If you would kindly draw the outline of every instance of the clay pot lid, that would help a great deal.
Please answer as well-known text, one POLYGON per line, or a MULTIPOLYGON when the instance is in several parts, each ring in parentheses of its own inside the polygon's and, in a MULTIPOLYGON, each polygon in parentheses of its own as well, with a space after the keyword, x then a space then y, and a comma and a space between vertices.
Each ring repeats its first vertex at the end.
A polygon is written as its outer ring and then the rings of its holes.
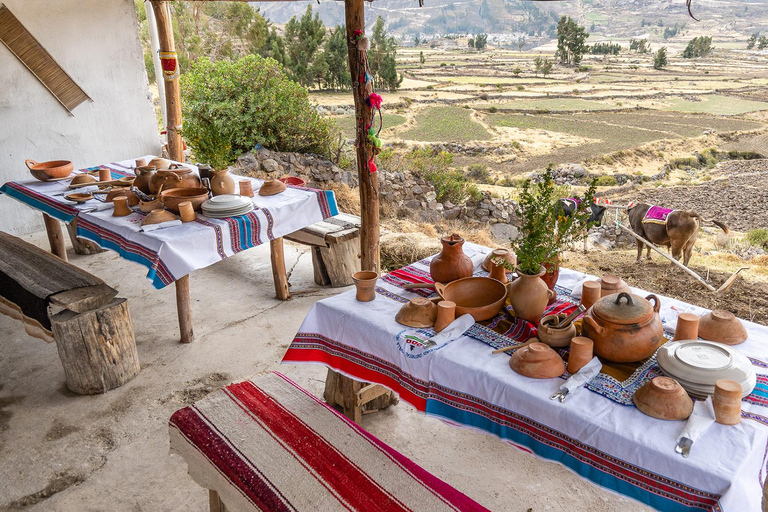
POLYGON ((602 290, 615 290, 629 286, 622 279, 617 276, 613 275, 605 275, 598 280, 600 281, 602 290))
POLYGON ((641 323, 649 319, 654 314, 654 309, 650 302, 642 297, 626 292, 606 296, 598 300, 592 307, 592 315, 602 320, 615 324, 626 324, 641 323))
POLYGON ((266 180, 260 188, 259 187, 258 194, 261 196, 268 196, 275 195, 282 192, 286 190, 286 184, 278 180, 266 180))
POLYGON ((729 345, 735 345, 744 342, 748 336, 745 328, 739 319, 731 312, 724 310, 717 309, 701 317, 699 322, 698 335, 705 340, 717 342, 729 345))
POLYGON ((421 328, 426 328, 434 326, 437 314, 437 305, 432 301, 422 297, 411 299, 411 300, 402 306, 395 317, 395 320, 399 323, 410 327, 421 328))
POLYGON ((460 244, 464 243, 464 239, 459 235, 455 233, 448 236, 442 237, 440 241, 444 244, 453 245, 460 244))

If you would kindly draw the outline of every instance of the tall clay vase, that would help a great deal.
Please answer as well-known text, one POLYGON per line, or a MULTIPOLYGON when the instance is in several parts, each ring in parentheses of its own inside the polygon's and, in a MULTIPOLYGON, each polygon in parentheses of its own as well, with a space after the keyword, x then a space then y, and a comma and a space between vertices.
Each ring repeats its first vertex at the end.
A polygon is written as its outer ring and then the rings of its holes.
POLYGON ((436 256, 432 260, 430 264, 430 274, 433 281, 445 284, 464 277, 472 277, 474 266, 471 259, 463 252, 464 239, 456 234, 441 238, 442 246, 442 251, 436 256))
POLYGON ((540 266, 540 272, 534 275, 528 275, 524 274, 518 270, 519 277, 507 285, 508 287, 508 301, 514 310, 516 316, 532 323, 538 325, 550 299, 556 296, 555 292, 549 289, 542 278, 546 270, 540 266))
POLYGON ((210 180, 212 194, 215 196, 235 193, 236 185, 234 178, 230 175, 228 169, 223 169, 225 170, 216 171, 214 175, 210 180))
MULTIPOLYGON (((559 276, 560 262, 559 256, 555 256, 551 262, 544 262, 543 265, 545 272, 541 278, 545 283, 549 289, 554 291, 559 276)), ((551 305, 556 299, 556 294, 549 300, 548 305, 551 305)))

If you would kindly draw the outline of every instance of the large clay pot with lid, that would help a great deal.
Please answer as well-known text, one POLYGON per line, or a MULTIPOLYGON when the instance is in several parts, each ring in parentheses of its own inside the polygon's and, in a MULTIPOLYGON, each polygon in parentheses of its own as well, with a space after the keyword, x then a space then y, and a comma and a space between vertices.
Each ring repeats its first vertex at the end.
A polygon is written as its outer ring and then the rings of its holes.
POLYGON ((518 278, 508 284, 508 301, 514 311, 516 316, 535 324, 539 323, 543 314, 547 307, 549 300, 556 296, 556 293, 548 288, 546 284, 541 278, 545 272, 544 267, 540 267, 540 271, 534 275, 524 274, 518 270, 518 278))
POLYGON ((190 168, 174 164, 165 170, 159 170, 150 178, 150 192, 155 195, 161 190, 167 190, 177 188, 201 188, 201 183, 200 178, 190 168))
POLYGON ((623 363, 638 362, 651 356, 664 341, 662 324, 659 313, 660 301, 656 295, 650 295, 645 298, 626 292, 622 292, 601 298, 588 310, 583 319, 582 328, 585 336, 594 341, 594 354, 613 362, 623 363), (654 300, 652 306, 650 300, 654 300))
POLYGON ((472 261, 463 251, 464 239, 456 233, 441 239, 442 245, 442 251, 436 256, 432 260, 430 264, 430 274, 434 282, 447 283, 463 278, 472 276, 474 268, 472 261))

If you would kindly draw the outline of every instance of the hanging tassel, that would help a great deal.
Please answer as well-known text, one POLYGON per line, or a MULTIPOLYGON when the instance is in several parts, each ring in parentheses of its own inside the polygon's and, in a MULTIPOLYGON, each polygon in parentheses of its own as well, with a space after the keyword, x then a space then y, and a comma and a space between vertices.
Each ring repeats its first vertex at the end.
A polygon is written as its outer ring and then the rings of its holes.
POLYGON ((357 47, 359 51, 369 51, 371 46, 370 41, 367 37, 361 36, 357 43, 357 47))

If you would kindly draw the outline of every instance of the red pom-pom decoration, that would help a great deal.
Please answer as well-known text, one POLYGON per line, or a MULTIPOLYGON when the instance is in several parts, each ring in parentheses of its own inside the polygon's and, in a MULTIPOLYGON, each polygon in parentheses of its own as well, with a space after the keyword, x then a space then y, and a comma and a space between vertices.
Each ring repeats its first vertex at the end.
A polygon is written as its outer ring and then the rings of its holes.
POLYGON ((371 93, 367 99, 368 104, 373 108, 380 109, 383 100, 381 96, 380 95, 376 93, 371 93))
POLYGON ((371 159, 368 163, 369 172, 372 173, 378 172, 377 171, 377 167, 373 159, 371 159))

